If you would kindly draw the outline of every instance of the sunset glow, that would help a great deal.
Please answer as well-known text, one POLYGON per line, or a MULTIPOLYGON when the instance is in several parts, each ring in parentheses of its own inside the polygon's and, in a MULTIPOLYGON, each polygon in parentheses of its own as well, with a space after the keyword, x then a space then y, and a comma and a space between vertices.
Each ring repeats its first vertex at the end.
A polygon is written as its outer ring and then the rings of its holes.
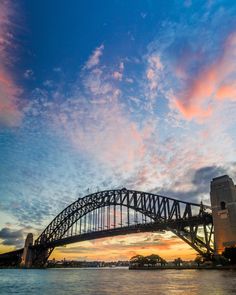
MULTIPOLYGON (((63 1, 51 0, 34 1, 26 0, 19 1, 1 0, 0 6, 0 253, 22 247, 27 233, 32 232, 35 239, 56 215, 77 199, 97 191, 124 188, 149 192, 190 202, 209 204, 210 179, 226 173, 236 180, 236 4, 232 1, 74 1, 72 6, 63 1)), ((168 260, 179 258, 191 260, 195 258, 197 252, 171 232, 159 233, 142 233, 87 241, 56 248, 49 258, 85 260, 127 260, 138 254, 147 255, 155 253, 168 260)))

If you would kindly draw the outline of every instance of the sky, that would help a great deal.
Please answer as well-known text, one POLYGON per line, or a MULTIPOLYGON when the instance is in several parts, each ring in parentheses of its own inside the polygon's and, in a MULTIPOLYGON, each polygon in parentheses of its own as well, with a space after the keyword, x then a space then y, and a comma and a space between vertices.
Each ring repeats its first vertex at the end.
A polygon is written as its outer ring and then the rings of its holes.
MULTIPOLYGON (((236 1, 199 1, 105 0, 69 0, 34 1, 28 0, 16 1, 0 0, 0 252, 22 247, 27 233, 33 231, 35 239, 52 219, 71 202, 90 193, 107 189, 127 188, 160 194, 186 201, 209 203, 210 182, 212 178, 228 173, 236 182, 236 1)), ((117 260, 127 259, 136 254, 156 253, 166 259, 172 259, 181 254, 183 259, 193 259, 197 253, 171 233, 145 233, 84 242, 56 249, 51 256, 56 258, 117 260)))

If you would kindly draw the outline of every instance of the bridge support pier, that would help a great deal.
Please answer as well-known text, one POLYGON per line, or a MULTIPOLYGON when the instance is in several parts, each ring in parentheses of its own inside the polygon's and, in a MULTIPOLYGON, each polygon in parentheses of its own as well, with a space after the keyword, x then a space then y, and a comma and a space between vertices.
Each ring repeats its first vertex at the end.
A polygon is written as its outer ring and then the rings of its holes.
POLYGON ((214 178, 211 183, 211 194, 210 192, 211 200, 214 230, 215 255, 223 254, 222 253, 226 247, 236 246, 236 188, 232 180, 228 175, 225 175, 220 177, 214 178))
POLYGON ((41 247, 33 249, 33 258, 32 262, 31 267, 36 268, 45 268, 47 264, 48 257, 49 257, 54 248, 55 247, 47 247, 41 246, 41 247))
POLYGON ((33 234, 31 233, 29 233, 26 238, 23 252, 21 261, 20 266, 24 268, 31 268, 32 266, 33 255, 33 251, 31 247, 29 247, 33 245, 33 234))

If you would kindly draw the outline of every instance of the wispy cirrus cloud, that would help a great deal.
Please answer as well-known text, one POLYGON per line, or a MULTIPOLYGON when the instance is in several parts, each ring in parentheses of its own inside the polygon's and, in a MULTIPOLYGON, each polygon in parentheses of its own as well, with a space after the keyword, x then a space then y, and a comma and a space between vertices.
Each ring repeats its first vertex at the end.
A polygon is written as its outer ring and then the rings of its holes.
POLYGON ((149 128, 144 128, 143 130, 139 130, 135 122, 131 122, 124 115, 121 108, 116 104, 99 105, 91 106, 87 116, 77 117, 73 120, 68 121, 65 114, 62 112, 57 118, 57 124, 59 124, 72 142, 79 150, 93 157, 98 161, 114 168, 129 170, 134 168, 137 159, 142 160, 145 155, 145 146, 144 142, 145 138, 149 136, 149 128))
POLYGON ((122 61, 119 66, 119 70, 114 71, 113 74, 114 79, 117 80, 122 81, 124 68, 124 64, 122 61))
POLYGON ((89 70, 90 69, 98 65, 104 49, 104 45, 103 44, 101 45, 95 49, 91 56, 89 58, 84 67, 84 68, 89 70))
MULTIPOLYGON (((17 218, 21 215, 29 222, 40 223, 44 215, 55 214, 56 209, 61 210, 66 203, 76 198, 76 191, 79 190, 82 195, 86 194, 89 186, 91 190, 121 187, 125 186, 139 190, 171 193, 181 199, 196 201, 200 199, 208 200, 207 192, 197 190, 193 180, 195 171, 203 171, 204 167, 220 167, 224 171, 233 166, 232 162, 235 154, 234 141, 230 130, 235 121, 235 109, 231 94, 229 103, 228 95, 230 82, 226 79, 218 79, 220 87, 212 92, 216 105, 211 116, 204 116, 205 124, 199 124, 200 113, 193 114, 192 120, 184 115, 174 102, 183 102, 185 97, 177 94, 186 92, 188 88, 192 89, 195 81, 201 80, 200 84, 207 80, 208 75, 202 75, 220 61, 224 68, 232 56, 233 39, 216 43, 217 50, 209 56, 213 46, 198 41, 191 41, 191 34, 196 37, 200 32, 186 29, 187 24, 173 27, 167 23, 163 30, 168 35, 163 39, 151 43, 138 64, 138 69, 134 75, 137 65, 136 59, 117 58, 116 66, 103 64, 100 60, 104 50, 104 44, 96 48, 77 75, 77 79, 70 84, 65 92, 61 82, 57 89, 56 83, 45 83, 45 89, 35 89, 28 115, 35 126, 40 121, 44 129, 37 131, 37 135, 32 132, 32 124, 28 127, 31 141, 40 136, 47 141, 36 154, 35 148, 27 152, 31 155, 38 154, 43 158, 49 153, 45 146, 57 137, 58 143, 49 147, 53 156, 58 149, 57 159, 53 158, 50 164, 50 173, 41 172, 49 179, 44 181, 37 175, 31 182, 24 181, 24 185, 28 187, 27 195, 20 198, 25 201, 18 203, 17 218), (32 195, 33 190, 35 199, 38 194, 43 198, 41 203, 32 199, 39 212, 37 216, 31 215, 32 207, 27 204, 28 195, 32 195), (127 83, 126 75, 136 78, 127 83), (147 100, 151 101, 152 109, 146 106, 147 100), (218 48, 226 48, 219 55, 218 48), (144 86, 142 93, 137 85, 144 86), (52 133, 48 138, 45 130, 52 133), (79 188, 76 188, 78 178, 80 183, 79 188), (218 103, 221 99, 228 104, 218 103), (119 63, 120 59, 128 64, 119 63), (48 200, 47 195, 53 195, 48 200), (114 76, 115 71, 120 74, 114 76)), ((188 114, 198 101, 200 110, 204 105, 204 100, 190 99, 186 95, 186 103, 182 106, 188 114)), ((35 159, 31 159, 32 165, 17 170, 19 176, 30 167, 34 172, 35 159)), ((30 181, 31 175, 23 178, 30 181)), ((34 146, 40 146, 37 141, 34 146)), ((25 150, 23 144, 20 149, 25 150)))
POLYGON ((147 57, 147 62, 148 64, 146 72, 146 77, 147 79, 149 92, 147 94, 150 99, 154 99, 157 95, 157 94, 161 87, 161 82, 159 86, 159 83, 161 74, 163 70, 163 65, 160 59, 160 56, 155 54, 154 54, 147 57))
MULTIPOLYGON (((74 92, 70 99, 64 101, 52 116, 56 129, 61 131, 78 151, 89 157, 93 161, 110 169, 110 178, 115 179, 115 183, 122 183, 131 188, 146 190, 166 191, 167 194, 171 192, 180 198, 184 198, 188 195, 190 199, 196 201, 205 198, 208 202, 207 191, 198 192, 192 180, 195 171, 208 166, 216 166, 220 163, 230 162, 234 154, 233 141, 228 133, 230 122, 224 125, 215 125, 223 111, 219 109, 206 125, 199 129, 195 124, 189 125, 187 121, 180 128, 172 126, 171 121, 165 121, 168 134, 163 134, 164 130, 160 130, 160 119, 150 112, 142 121, 138 122, 123 102, 122 98, 123 93, 107 74, 108 70, 102 65, 82 74, 85 89, 85 93, 74 92), (223 139, 224 144, 219 143, 219 138, 223 139)), ((159 71, 165 69, 159 57, 153 54, 150 60, 150 68, 159 71)))
POLYGON ((183 73, 185 72, 184 86, 183 90, 176 94, 173 100, 173 107, 176 107, 186 119, 198 118, 202 118, 211 116, 216 102, 218 100, 235 100, 236 98, 235 94, 236 64, 236 33, 229 33, 229 35, 224 42, 221 51, 211 64, 203 64, 196 75, 196 76, 189 77, 186 71, 186 68, 178 69, 183 73))
POLYGON ((218 104, 235 100, 235 91, 234 87, 236 74, 235 69, 235 56, 236 52, 235 39, 235 19, 233 16, 235 12, 234 8, 229 9, 217 8, 214 5, 210 6, 208 5, 186 19, 182 18, 178 23, 172 22, 164 22, 160 31, 156 39, 148 45, 148 53, 145 57, 146 63, 146 83, 149 87, 150 93, 145 88, 145 93, 152 101, 152 105, 159 98, 165 98, 169 103, 170 112, 175 113, 175 116, 189 121, 194 120, 199 123, 212 116, 216 109, 218 104), (150 62, 153 57, 158 58, 158 66, 150 62), (216 26, 220 28, 216 34, 213 33, 216 26), (203 20, 199 24, 199 17, 203 20), (225 20, 229 20, 230 24, 225 20))
MULTIPOLYGON (((84 91, 82 92, 75 87, 76 91, 71 94, 70 98, 64 98, 63 103, 57 106, 57 111, 50 114, 56 129, 61 131, 79 151, 99 162, 117 171, 123 171, 122 173, 132 172, 143 161, 147 153, 146 142, 150 137, 153 131, 154 126, 151 124, 151 120, 143 124, 138 124, 135 120, 131 118, 130 113, 126 111, 125 105, 121 103, 122 91, 114 82, 113 77, 108 74, 109 70, 103 65, 97 66, 89 70, 83 71, 79 75, 81 81, 82 77, 84 91)), ((122 74, 124 69, 124 64, 120 62, 119 69, 119 73, 122 74)))
POLYGON ((14 40, 13 42, 14 37, 12 33, 12 20, 14 17, 14 10, 10 1, 5 0, 0 2, 0 125, 10 127, 15 127, 20 125, 23 115, 23 113, 19 105, 19 97, 21 93, 21 90, 15 82, 12 73, 9 68, 10 68, 11 59, 8 53, 9 49, 13 46, 14 40))
MULTIPOLYGON (((127 107, 129 100, 123 100, 123 90, 108 73, 114 72, 103 64, 100 64, 87 71, 82 70, 78 75, 82 84, 75 80, 71 94, 48 102, 46 97, 42 98, 45 106, 41 111, 36 106, 36 113, 46 112, 49 124, 58 134, 62 135, 77 151, 82 156, 88 158, 96 165, 101 165, 107 171, 104 175, 108 182, 118 187, 121 183, 131 188, 146 190, 151 190, 158 187, 161 192, 164 188, 168 194, 174 186, 174 194, 179 193, 181 199, 181 193, 191 192, 195 189, 192 179, 194 171, 206 167, 220 164, 230 163, 234 154, 233 141, 228 131, 230 124, 228 115, 227 124, 221 125, 219 119, 226 110, 221 109, 215 110, 214 117, 208 119, 208 123, 200 128, 194 123, 182 122, 180 126, 174 126, 167 116, 164 127, 159 116, 151 112, 146 114, 141 120, 136 119, 136 114, 127 107)), ((165 71, 166 64, 161 60, 160 56, 153 53, 149 59, 149 69, 155 71, 165 71)), ((162 92, 165 87, 161 77, 160 81, 162 92)), ((198 200, 200 194, 196 194, 194 201, 198 200)), ((154 75, 149 78, 156 79, 154 75)), ((149 80, 146 84, 149 88, 149 80)), ((103 185, 97 184, 103 189, 103 185)))

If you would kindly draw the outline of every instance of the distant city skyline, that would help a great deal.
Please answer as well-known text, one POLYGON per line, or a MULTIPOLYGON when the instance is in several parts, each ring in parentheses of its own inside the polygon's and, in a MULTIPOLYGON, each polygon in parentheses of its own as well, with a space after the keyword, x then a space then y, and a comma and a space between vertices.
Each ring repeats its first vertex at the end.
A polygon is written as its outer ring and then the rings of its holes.
MULTIPOLYGON (((142 1, 74 1, 52 0, 32 1, 28 0, 16 1, 1 0, 0 6, 0 253, 23 246, 26 234, 32 231, 35 239, 57 214, 76 199, 99 190, 125 188, 153 192, 186 201, 209 203, 210 182, 212 178, 227 173, 236 181, 236 3, 232 1, 163 1, 146 0, 142 1)), ((57 259, 126 260, 138 253, 144 255, 157 253, 166 259, 180 258, 193 260, 197 253, 169 231, 165 234, 155 233, 144 233, 102 239, 78 243, 55 249, 52 256, 57 259)))

